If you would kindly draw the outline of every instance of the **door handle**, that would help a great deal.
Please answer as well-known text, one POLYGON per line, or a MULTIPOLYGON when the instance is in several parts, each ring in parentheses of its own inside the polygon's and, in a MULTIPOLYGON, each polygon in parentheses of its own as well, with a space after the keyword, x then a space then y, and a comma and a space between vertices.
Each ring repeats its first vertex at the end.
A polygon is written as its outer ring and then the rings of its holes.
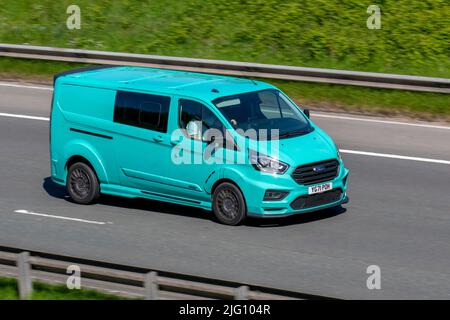
POLYGON ((162 142, 163 140, 164 139, 160 136, 157 136, 153 137, 153 140, 156 142, 162 142))

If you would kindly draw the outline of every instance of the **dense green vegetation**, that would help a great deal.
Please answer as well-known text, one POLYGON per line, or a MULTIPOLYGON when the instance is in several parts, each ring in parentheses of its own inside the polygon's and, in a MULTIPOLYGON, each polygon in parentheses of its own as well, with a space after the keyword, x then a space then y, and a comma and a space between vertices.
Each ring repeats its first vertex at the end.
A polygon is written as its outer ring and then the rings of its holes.
MULTIPOLYGON (((355 0, 216 0, 209 1, 197 0, 177 1, 173 0, 145 1, 126 0, 118 1, 99 0, 95 1, 80 0, 75 3, 81 7, 81 30, 68 30, 66 26, 67 7, 74 2, 69 0, 53 1, 15 0, 0 5, 0 42, 42 45, 206 58, 318 67, 450 77, 450 6, 447 0, 380 0, 375 3, 381 7, 381 30, 369 30, 366 25, 368 3, 355 0)), ((388 114, 401 112, 425 117, 429 115, 449 117, 450 111, 448 95, 363 88, 347 86, 317 84, 269 80, 304 104, 320 107, 337 107, 341 109, 377 111, 388 114)), ((29 61, 0 58, 0 77, 31 75, 47 78, 54 73, 77 66, 73 64, 38 61, 29 61)))
MULTIPOLYGON (((97 291, 84 289, 78 290, 69 290, 66 286, 60 285, 50 285, 38 282, 33 282, 33 293, 30 299, 37 300, 117 300, 119 297, 112 295, 102 293, 97 291)), ((16 280, 11 278, 0 278, 0 300, 15 300, 19 299, 16 280)))
POLYGON ((177 1, 173 0, 144 1, 126 0, 116 1, 98 0, 94 1, 80 0, 75 3, 81 8, 81 30, 70 30, 66 29, 67 7, 74 1, 30 0, 18 0, 4 2, 0 7, 0 41, 8 43, 27 43, 31 44, 157 54, 296 65, 440 76, 450 77, 450 6, 447 0, 381 0, 376 2, 382 13, 380 30, 369 30, 366 26, 368 3, 357 0, 214 0, 210 1, 198 0, 177 1))

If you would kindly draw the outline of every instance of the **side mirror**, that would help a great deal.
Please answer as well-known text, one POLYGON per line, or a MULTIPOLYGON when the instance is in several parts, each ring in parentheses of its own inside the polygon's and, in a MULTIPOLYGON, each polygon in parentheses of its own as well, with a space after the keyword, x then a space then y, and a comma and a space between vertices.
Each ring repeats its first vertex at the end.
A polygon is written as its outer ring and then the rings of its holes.
POLYGON ((201 121, 192 120, 188 122, 186 126, 186 132, 189 137, 194 139, 201 140, 202 138, 202 134, 201 129, 202 125, 201 121))
POLYGON ((310 110, 308 109, 304 109, 303 112, 308 119, 310 118, 310 110))

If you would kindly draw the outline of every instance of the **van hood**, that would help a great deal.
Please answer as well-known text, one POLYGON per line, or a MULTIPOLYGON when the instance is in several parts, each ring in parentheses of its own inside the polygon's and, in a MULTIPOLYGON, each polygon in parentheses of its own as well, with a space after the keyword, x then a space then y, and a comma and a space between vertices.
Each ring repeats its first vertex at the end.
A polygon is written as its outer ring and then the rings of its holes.
POLYGON ((338 158, 336 145, 330 137, 322 130, 318 127, 313 125, 314 131, 304 135, 285 138, 278 140, 279 152, 277 153, 276 142, 273 141, 267 142, 267 147, 257 148, 261 142, 251 141, 249 147, 254 150, 270 150, 270 152, 260 152, 266 154, 288 164, 292 167, 332 159, 338 158))

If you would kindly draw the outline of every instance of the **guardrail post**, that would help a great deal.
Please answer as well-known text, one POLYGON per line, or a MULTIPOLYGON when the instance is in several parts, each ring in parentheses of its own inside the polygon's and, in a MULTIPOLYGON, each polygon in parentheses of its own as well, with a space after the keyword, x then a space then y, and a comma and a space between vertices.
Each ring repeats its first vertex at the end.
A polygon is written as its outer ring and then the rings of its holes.
POLYGON ((249 288, 248 286, 241 286, 235 289, 235 294, 234 299, 237 300, 248 300, 248 296, 249 288))
POLYGON ((18 269, 18 283, 19 295, 21 300, 28 300, 31 294, 33 289, 32 287, 31 266, 29 262, 29 252, 23 252, 18 255, 17 265, 18 269))
POLYGON ((156 300, 158 295, 157 296, 158 291, 157 274, 158 273, 153 271, 146 274, 144 283, 145 291, 145 299, 148 300, 156 300))

